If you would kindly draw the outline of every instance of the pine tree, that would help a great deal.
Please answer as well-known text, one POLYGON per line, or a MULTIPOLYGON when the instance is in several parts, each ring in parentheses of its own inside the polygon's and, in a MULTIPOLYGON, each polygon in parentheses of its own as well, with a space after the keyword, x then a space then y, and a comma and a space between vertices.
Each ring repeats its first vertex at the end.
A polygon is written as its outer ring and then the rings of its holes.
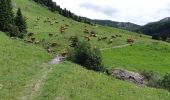
POLYGON ((10 25, 13 25, 13 18, 14 18, 12 10, 12 5, 11 0, 0 0, 0 30, 2 31, 6 31, 10 30, 8 29, 10 25))
POLYGON ((25 21, 21 12, 21 10, 22 9, 18 8, 17 13, 15 19, 15 24, 18 28, 20 33, 26 33, 27 32, 26 28, 27 29, 26 25, 26 21, 25 21))

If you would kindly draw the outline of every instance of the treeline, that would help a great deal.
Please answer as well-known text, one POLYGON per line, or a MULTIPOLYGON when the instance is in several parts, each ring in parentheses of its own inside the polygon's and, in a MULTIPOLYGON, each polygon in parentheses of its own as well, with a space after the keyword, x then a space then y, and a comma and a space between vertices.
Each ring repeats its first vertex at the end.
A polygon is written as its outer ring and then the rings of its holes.
POLYGON ((15 17, 14 14, 12 10, 12 4, 11 0, 1 0, 0 3, 0 31, 6 32, 8 36, 9 35, 11 37, 16 37, 23 38, 24 36, 27 32, 26 22, 23 17, 21 11, 20 7, 17 11, 17 13, 15 17))
POLYGON ((88 24, 92 24, 90 25, 94 24, 87 18, 76 15, 70 11, 65 8, 63 10, 58 4, 57 6, 56 2, 54 2, 51 0, 32 0, 39 4, 41 4, 41 5, 46 7, 53 12, 56 12, 54 11, 59 12, 59 14, 65 17, 70 18, 74 20, 79 22, 83 22, 88 24))
POLYGON ((166 41, 170 42, 170 19, 168 20, 163 19, 163 20, 157 22, 151 23, 148 24, 142 27, 137 31, 139 31, 148 35, 151 35, 153 39, 166 41))

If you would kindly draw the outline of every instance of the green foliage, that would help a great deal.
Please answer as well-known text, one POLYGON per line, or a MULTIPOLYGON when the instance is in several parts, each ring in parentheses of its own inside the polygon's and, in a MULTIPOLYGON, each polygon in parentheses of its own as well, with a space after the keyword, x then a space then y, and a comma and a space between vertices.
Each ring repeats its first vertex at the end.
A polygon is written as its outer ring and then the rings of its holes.
POLYGON ((95 48, 91 48, 90 44, 88 42, 84 41, 79 41, 77 45, 74 49, 74 51, 70 52, 70 56, 69 59, 74 62, 81 65, 87 67, 85 68, 97 71, 102 71, 103 69, 102 63, 102 59, 101 54, 99 49, 95 48))
POLYGON ((27 32, 26 27, 27 29, 26 24, 26 22, 24 18, 23 17, 22 12, 21 14, 21 10, 22 9, 18 8, 16 16, 14 22, 15 20, 15 25, 17 25, 20 32, 20 33, 25 32, 26 33, 27 32))
POLYGON ((19 31, 18 27, 15 25, 10 24, 9 26, 8 24, 8 35, 11 37, 18 37, 20 32, 19 31))
POLYGON ((168 37, 169 39, 170 37, 170 27, 169 29, 170 25, 170 18, 166 18, 161 20, 160 21, 147 24, 140 28, 138 31, 140 31, 148 35, 151 35, 153 39, 166 41, 168 37))
POLYGON ((150 87, 160 88, 161 87, 160 84, 160 76, 156 73, 152 71, 149 71, 145 70, 140 74, 142 74, 147 82, 147 84, 146 85, 150 87))
POLYGON ((161 86, 166 89, 170 91, 170 74, 168 72, 163 78, 161 81, 161 86))
POLYGON ((7 27, 11 24, 13 24, 13 18, 14 18, 12 10, 11 0, 1 0, 0 3, 0 30, 2 31, 6 31, 10 28, 7 27))
POLYGON ((70 38, 71 42, 70 46, 72 47, 76 47, 78 44, 79 39, 78 38, 77 36, 74 36, 70 38))

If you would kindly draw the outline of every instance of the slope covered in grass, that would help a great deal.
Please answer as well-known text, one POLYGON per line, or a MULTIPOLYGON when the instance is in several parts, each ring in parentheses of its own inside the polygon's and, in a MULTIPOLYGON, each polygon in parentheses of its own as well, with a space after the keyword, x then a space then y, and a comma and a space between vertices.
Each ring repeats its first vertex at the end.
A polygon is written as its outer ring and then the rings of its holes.
MULTIPOLYGON (((0 99, 14 100, 18 98, 22 93, 27 85, 33 80, 40 77, 36 77, 42 75, 44 70, 42 64, 48 62, 51 57, 43 48, 49 47, 52 42, 57 42, 59 46, 51 48, 57 51, 62 52, 68 49, 70 44, 69 38, 75 35, 79 36, 80 39, 84 39, 85 33, 83 32, 85 28, 91 31, 96 31, 98 37, 107 37, 107 40, 98 41, 97 37, 91 37, 90 43, 94 46, 95 45, 101 48, 105 48, 112 47, 118 45, 126 44, 127 38, 135 38, 135 45, 131 47, 128 47, 103 51, 104 64, 107 68, 116 67, 121 67, 126 69, 133 70, 137 71, 143 69, 149 70, 153 70, 158 72, 163 73, 169 72, 169 61, 168 63, 169 55, 169 47, 161 42, 156 45, 151 44, 153 41, 147 36, 143 36, 140 38, 138 34, 131 32, 114 28, 99 25, 95 26, 88 25, 83 23, 76 22, 70 19, 63 17, 56 13, 52 13, 45 8, 35 3, 31 0, 12 0, 15 6, 14 11, 19 7, 22 9, 23 15, 27 18, 28 31, 34 33, 33 37, 35 37, 36 41, 40 41, 40 45, 29 44, 23 43, 22 40, 11 39, 9 38, 1 32, 0 37, 1 42, 0 45, 0 65, 0 99), (64 34, 60 34, 60 27, 67 25, 68 25, 67 29, 64 34), (109 44, 108 43, 112 35, 121 35, 121 37, 113 38, 113 43, 109 44), (52 24, 43 22, 49 18, 52 24), (53 33, 53 37, 49 37, 49 33, 53 33), (38 17, 40 20, 36 21, 38 17)), ((101 99, 108 100, 112 99, 121 100, 161 100, 159 99, 168 100, 170 97, 169 91, 150 88, 129 83, 114 79, 103 74, 90 71, 84 69, 80 66, 68 62, 64 62, 59 65, 52 66, 52 71, 46 76, 45 80, 42 80, 42 86, 40 89, 38 97, 33 99, 38 100, 49 100, 53 99, 66 100, 72 99, 74 100, 89 99, 96 100, 101 99)), ((30 40, 27 36, 24 40, 30 40)))
POLYGON ((11 39, 5 35, 5 33, 0 32, 0 41, 1 39, 0 46, 0 99, 5 100, 11 100, 18 96, 20 92, 24 87, 28 81, 34 77, 35 75, 41 71, 42 67, 41 65, 46 62, 51 58, 49 54, 47 54, 45 50, 39 47, 33 46, 34 45, 29 45, 24 43, 19 40, 13 39, 11 39))
POLYGON ((149 88, 148 87, 135 85, 130 83, 121 81, 108 76, 101 73, 97 73, 92 71, 89 71, 85 69, 78 65, 73 64, 69 62, 63 62, 62 64, 56 65, 52 67, 53 70, 49 73, 46 80, 45 80, 41 89, 41 94, 34 100, 168 100, 170 97, 170 95, 168 91, 164 90, 149 88))
POLYGON ((56 51, 62 51, 68 49, 68 48, 70 44, 69 38, 72 36, 73 36, 77 35, 81 40, 85 38, 83 37, 89 34, 83 32, 86 28, 89 32, 94 31, 97 33, 97 37, 91 37, 91 40, 89 41, 93 46, 95 45, 99 47, 100 48, 113 47, 111 46, 117 45, 126 44, 127 37, 128 38, 134 38, 140 41, 141 40, 150 38, 151 37, 144 36, 140 39, 138 34, 131 32, 114 28, 100 25, 94 26, 82 23, 77 22, 59 15, 57 12, 55 13, 50 12, 47 8, 43 7, 32 1, 26 0, 14 0, 12 1, 16 4, 15 8, 15 12, 18 7, 20 7, 21 8, 24 15, 27 19, 28 29, 29 32, 31 32, 35 33, 34 37, 37 39, 35 40, 42 41, 44 42, 40 44, 44 46, 42 47, 48 47, 52 42, 56 42, 60 45, 56 48, 52 48, 56 51), (113 43, 109 44, 108 43, 111 38, 112 35, 122 35, 122 37, 119 37, 112 39, 113 43), (60 27, 63 26, 66 28, 67 28, 63 34, 60 33, 60 27), (98 41, 98 37, 107 37, 107 39, 102 41, 98 41), (48 36, 49 33, 53 33, 53 36, 51 37, 48 36), (37 18, 41 19, 37 21, 37 18), (51 21, 49 22, 43 22, 45 21, 51 21), (69 25, 66 27, 64 26, 69 25))
POLYGON ((125 47, 108 50, 102 52, 103 56, 103 62, 108 69, 115 68, 122 68, 131 70, 136 71, 140 71, 145 70, 154 71, 161 74, 169 73, 170 71, 170 45, 167 43, 158 42, 154 41, 149 41, 151 42, 147 42, 137 43, 132 46, 125 47))

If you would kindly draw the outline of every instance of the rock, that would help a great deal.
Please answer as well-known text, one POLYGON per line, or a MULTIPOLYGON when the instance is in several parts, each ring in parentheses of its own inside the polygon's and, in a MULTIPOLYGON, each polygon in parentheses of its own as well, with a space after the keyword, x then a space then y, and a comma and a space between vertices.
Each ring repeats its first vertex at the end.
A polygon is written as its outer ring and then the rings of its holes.
POLYGON ((64 57, 57 55, 55 55, 57 56, 48 63, 48 64, 53 65, 54 64, 58 64, 65 59, 64 57))
POLYGON ((119 69, 115 69, 111 71, 110 74, 115 77, 119 79, 132 82, 138 84, 144 84, 145 83, 144 78, 143 76, 138 73, 133 72, 125 70, 119 69))

